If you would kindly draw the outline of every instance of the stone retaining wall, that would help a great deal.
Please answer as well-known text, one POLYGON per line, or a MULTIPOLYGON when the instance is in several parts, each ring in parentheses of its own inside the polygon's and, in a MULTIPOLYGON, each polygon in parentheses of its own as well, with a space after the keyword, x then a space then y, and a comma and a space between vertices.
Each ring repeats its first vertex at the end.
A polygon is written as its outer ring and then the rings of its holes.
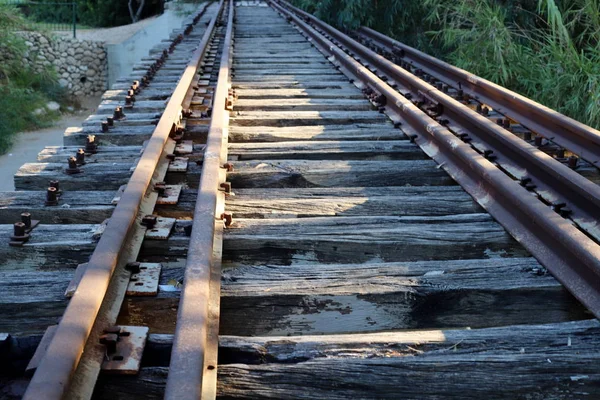
POLYGON ((107 62, 105 46, 103 42, 80 40, 68 37, 56 36, 50 36, 36 32, 21 32, 20 35, 24 38, 27 50, 22 57, 22 62, 29 65, 34 69, 40 70, 52 64, 58 74, 60 85, 68 89, 71 94, 78 96, 101 94, 107 87, 107 62))

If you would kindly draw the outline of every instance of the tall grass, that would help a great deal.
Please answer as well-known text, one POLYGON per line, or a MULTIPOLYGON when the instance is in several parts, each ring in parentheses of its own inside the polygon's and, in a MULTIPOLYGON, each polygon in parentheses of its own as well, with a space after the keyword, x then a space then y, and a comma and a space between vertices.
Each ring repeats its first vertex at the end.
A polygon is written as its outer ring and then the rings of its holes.
POLYGON ((366 25, 513 90, 596 128, 600 128, 600 0, 424 0, 419 2, 411 0, 379 0, 366 3, 362 0, 337 1, 296 0, 296 4, 341 28, 352 29, 360 25, 366 25))

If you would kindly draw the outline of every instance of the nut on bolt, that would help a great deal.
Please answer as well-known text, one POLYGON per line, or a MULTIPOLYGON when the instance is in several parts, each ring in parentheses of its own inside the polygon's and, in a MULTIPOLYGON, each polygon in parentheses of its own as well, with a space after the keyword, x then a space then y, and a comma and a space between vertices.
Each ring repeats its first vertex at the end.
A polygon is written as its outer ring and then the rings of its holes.
POLYGON ((14 224, 14 229, 13 236, 11 236, 11 240, 13 241, 20 242, 24 242, 28 241, 30 236, 26 232, 26 227, 25 223, 21 222, 17 222, 15 223, 14 224))
POLYGON ((27 212, 23 212, 25 213, 21 213, 21 223, 22 221, 25 225, 26 229, 30 229, 32 224, 31 214, 27 212))
POLYGON ((164 182, 158 182, 154 184, 154 190, 160 194, 160 195, 164 194, 164 193, 166 189, 166 183, 164 182))
POLYGON ((99 342, 107 347, 106 351, 109 355, 116 352, 117 343, 119 339, 119 334, 117 333, 105 333, 99 337, 99 342))
POLYGON ((151 229, 156 225, 157 221, 157 216, 155 215, 147 215, 142 218, 141 225, 145 226, 149 229, 151 229))
POLYGON ((85 149, 86 153, 94 154, 98 151, 97 150, 98 145, 95 139, 95 135, 88 135, 87 138, 85 149))
POLYGON ((218 190, 224 191, 222 192, 229 193, 230 195, 232 187, 230 182, 223 182, 219 184, 220 189, 218 190))
POLYGON ((232 213, 228 212, 223 212, 220 217, 224 222, 225 226, 227 227, 231 225, 233 221, 233 218, 232 213))
POLYGON ((572 155, 568 157, 568 164, 569 168, 573 169, 577 168, 578 164, 578 157, 573 155, 572 155))
POLYGON ((232 172, 234 171, 234 167, 232 163, 226 163, 224 164, 223 164, 222 168, 227 170, 227 172, 232 172))
POLYGON ((65 172, 70 175, 80 173, 81 171, 77 166, 77 160, 76 158, 71 156, 71 157, 68 158, 68 168, 66 168, 65 172))
POLYGON ((77 153, 76 154, 76 161, 77 165, 85 165, 85 151, 82 149, 78 149, 77 153))
POLYGON ((141 272, 140 271, 140 262, 130 262, 126 264, 125 268, 133 274, 141 272))
POLYGON ((48 187, 47 190, 45 204, 47 206, 56 206, 58 203, 58 198, 57 194, 58 190, 54 187, 48 187))

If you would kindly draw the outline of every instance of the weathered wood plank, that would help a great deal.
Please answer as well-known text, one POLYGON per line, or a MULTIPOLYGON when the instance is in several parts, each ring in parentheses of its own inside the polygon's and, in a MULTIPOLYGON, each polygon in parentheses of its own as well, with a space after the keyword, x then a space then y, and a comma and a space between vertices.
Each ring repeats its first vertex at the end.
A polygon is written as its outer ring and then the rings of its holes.
POLYGON ((349 82, 339 81, 334 82, 317 78, 316 78, 308 82, 303 81, 301 82, 297 81, 279 82, 258 82, 242 81, 237 79, 232 82, 233 87, 237 89, 247 89, 256 90, 269 89, 273 90, 290 89, 313 89, 317 90, 320 89, 324 90, 333 89, 357 90, 355 86, 349 82))
POLYGON ((231 126, 229 132, 229 139, 231 143, 242 142, 273 142, 286 141, 309 140, 317 141, 320 140, 328 141, 335 140, 394 140, 407 139, 402 131, 398 129, 394 129, 391 123, 385 123, 369 124, 330 125, 294 126, 279 127, 263 126, 247 126, 239 127, 231 126))
MULTIPOLYGON (((39 191, 47 189, 49 180, 60 180, 61 190, 71 191, 112 190, 116 191, 122 185, 127 183, 137 163, 137 161, 132 163, 104 162, 90 163, 80 166, 81 173, 70 175, 65 172, 68 163, 28 163, 23 165, 14 176, 15 188, 19 190, 32 190, 39 191)), ((198 187, 201 170, 202 153, 190 154, 187 172, 168 172, 165 179, 166 184, 184 184, 192 188, 198 187)))
MULTIPOLYGON (((142 155, 142 146, 99 146, 95 154, 86 153, 85 158, 85 163, 110 162, 133 162, 142 155)), ((85 147, 75 146, 47 146, 38 154, 37 161, 45 163, 65 163, 68 158, 75 155, 79 149, 85 147)))
POLYGON ((64 190, 61 195, 57 206, 45 206, 46 191, 28 191, 0 192, 0 224, 9 224, 19 221, 21 212, 28 212, 32 214, 32 218, 46 224, 100 223, 111 215, 114 207, 111 202, 115 195, 115 191, 79 191, 75 192, 64 190))
POLYGON ((234 104, 234 111, 258 111, 262 110, 267 111, 338 111, 365 111, 374 110, 374 106, 365 99, 334 99, 312 98, 302 98, 280 99, 275 100, 271 99, 242 99, 237 100, 234 104))
POLYGON ((232 184, 233 188, 282 187, 350 187, 354 186, 367 187, 419 185, 451 185, 455 182, 431 160, 401 160, 392 162, 386 161, 322 161, 300 160, 278 160, 274 161, 242 161, 234 163, 235 171, 228 173, 228 179, 232 184))
MULTIPOLYGON (((156 89, 152 87, 146 87, 141 92, 136 95, 136 99, 143 100, 166 100, 172 95, 172 90, 164 89, 156 89)), ((124 101, 127 94, 127 89, 122 89, 120 90, 106 90, 102 96, 102 99, 107 100, 117 100, 124 101)), ((184 64, 180 64, 182 68, 184 64)))
POLYGON ((49 180, 59 180, 61 188, 69 191, 112 190, 116 190, 122 185, 127 184, 135 163, 131 162, 88 163, 79 167, 82 172, 75 174, 67 174, 65 171, 68 166, 66 160, 62 163, 27 163, 22 166, 14 176, 15 189, 20 190, 45 190, 48 186, 49 180))
POLYGON ((428 259, 485 258, 497 253, 507 256, 527 255, 526 251, 486 214, 467 214, 435 217, 326 217, 291 219, 234 219, 233 225, 225 231, 224 248, 224 260, 253 264, 266 262, 286 265, 305 262, 328 263, 346 262, 357 263, 373 260, 398 261, 414 261, 428 259))
POLYGON ((227 197, 227 210, 233 213, 234 218, 284 218, 326 216, 349 216, 394 215, 442 215, 476 213, 483 211, 469 195, 458 186, 432 187, 418 187, 354 188, 310 188, 278 190, 268 189, 243 189, 235 190, 235 196, 227 197))
POLYGON ((21 247, 9 246, 9 241, 13 233, 13 226, 1 224, 0 229, 0 255, 0 267, 5 271, 16 269, 27 269, 43 267, 44 269, 73 268, 80 263, 87 262, 89 256, 95 246, 96 241, 93 237, 98 225, 90 224, 51 225, 41 224, 31 232, 29 241, 21 247))
POLYGON ((331 66, 321 66, 313 68, 301 66, 302 67, 294 67, 290 66, 278 69, 264 64, 263 68, 253 69, 248 69, 236 70, 235 75, 235 79, 244 80, 253 80, 262 77, 274 78, 275 80, 294 76, 295 79, 301 79, 305 77, 320 76, 330 77, 334 80, 345 80, 349 79, 331 66))
MULTIPOLYGON (((488 327, 515 324, 557 322, 589 318, 590 314, 565 290, 532 259, 490 259, 435 262, 354 264, 340 265, 247 266, 226 271, 223 276, 221 306, 221 333, 251 336, 268 335, 336 334, 341 333, 386 331, 392 329, 410 329, 464 327, 488 327)), ((128 298, 122 307, 119 324, 139 323, 152 327, 154 332, 174 333, 178 303, 177 292, 163 292, 156 298, 128 298)), ((161 279, 181 279, 184 269, 176 268, 163 271, 168 276, 161 279)))
MULTIPOLYGON (((98 146, 97 152, 93 154, 86 153, 85 160, 86 163, 97 163, 118 162, 122 163, 129 162, 133 163, 142 156, 144 146, 105 146, 98 146)), ((74 156, 81 147, 77 146, 48 146, 41 151, 38 155, 38 161, 48 163, 64 163, 70 156, 74 156)), ((185 154, 191 161, 200 160, 203 158, 202 152, 206 146, 199 144, 192 146, 192 153, 185 154)))
MULTIPOLYGON (((600 396, 600 376, 594 368, 598 361, 597 344, 600 328, 596 320, 569 323, 510 327, 493 329, 379 333, 375 335, 359 335, 259 338, 221 337, 219 354, 222 359, 233 353, 228 365, 221 361, 219 368, 219 398, 336 399, 361 398, 386 398, 431 399, 450 398, 473 399, 568 399, 600 396), (243 364, 234 360, 241 356, 243 364)), ((99 399, 162 399, 168 371, 166 367, 144 367, 138 377, 103 376, 97 385, 95 395, 99 399)))
POLYGON ((315 99, 365 99, 363 93, 356 89, 329 89, 325 90, 321 89, 301 89, 297 88, 281 89, 248 89, 236 88, 236 95, 239 97, 235 104, 236 108, 237 108, 242 100, 251 99, 300 99, 304 98, 315 99))
POLYGON ((372 111, 358 111, 354 112, 336 111, 297 111, 293 112, 261 111, 241 111, 235 113, 231 120, 231 125, 236 126, 275 126, 322 125, 331 124, 342 125, 360 123, 380 123, 389 121, 385 115, 372 111))
MULTIPOLYGON (((165 100, 142 100, 137 98, 132 109, 128 109, 129 113, 133 112, 138 113, 149 113, 162 112, 166 105, 165 100)), ((100 115, 112 115, 115 107, 120 106, 124 107, 125 105, 124 100, 105 100, 100 103, 95 112, 100 115)), ((174 77, 179 78, 182 72, 178 70, 177 74, 173 75, 174 77)))
MULTIPOLYGON (((140 146, 142 143, 150 138, 155 128, 154 125, 141 126, 119 127, 110 128, 109 133, 101 133, 100 122, 97 125, 80 128, 68 128, 63 137, 63 142, 65 146, 85 146, 88 134, 93 134, 99 146, 140 146)), ((196 140, 199 144, 205 142, 208 127, 194 126, 193 129, 187 129, 184 139, 196 140)))
POLYGON ((394 141, 302 141, 271 143, 231 143, 228 147, 228 155, 231 160, 285 160, 294 159, 317 160, 409 160, 426 159, 427 157, 415 144, 405 140, 397 140, 394 141))
MULTIPOLYGON (((481 212, 481 208, 458 186, 436 187, 417 187, 355 188, 338 188, 334 190, 322 188, 287 189, 283 191, 268 189, 236 189, 235 196, 227 197, 227 209, 233 213, 235 218, 281 218, 319 216, 421 215, 446 215, 456 213, 461 214, 481 212)), ((59 200, 59 205, 55 207, 44 206, 46 192, 40 191, 0 192, 0 223, 8 224, 18 221, 22 212, 31 212, 34 218, 46 223, 99 223, 110 216, 114 207, 112 200, 115 195, 115 191, 64 191, 59 200)), ((196 189, 183 189, 177 205, 157 205, 155 209, 156 213, 165 217, 180 218, 190 218, 193 213, 197 193, 196 189)))
MULTIPOLYGON (((379 331, 383 330, 471 326, 478 327, 587 318, 589 314, 533 259, 498 259, 441 262, 389 263, 335 265, 296 265, 292 267, 262 266, 246 266, 226 271, 223 276, 221 332, 225 334, 255 335, 311 334, 379 331)), ((0 279, 3 289, 0 299, 0 330, 21 334, 39 332, 59 318, 66 305, 64 292, 74 270, 61 271, 26 271, 10 272, 0 279)), ((156 332, 173 332, 179 293, 166 291, 153 298, 129 298, 123 308, 120 324, 143 323, 156 332)), ((184 263, 165 264, 160 284, 169 286, 169 281, 183 277, 184 263)))
MULTIPOLYGON (((160 117, 161 113, 137 113, 132 110, 125 109, 126 117, 120 120, 114 121, 114 126, 119 127, 147 126, 156 124, 160 117)), ((106 120, 107 115, 94 114, 90 116, 82 122, 82 126, 88 126, 99 127, 102 121, 106 120)))
POLYGON ((266 82, 270 83, 275 82, 296 86, 297 84, 308 83, 314 79, 314 77, 319 77, 319 79, 336 82, 348 82, 348 78, 338 72, 336 75, 328 75, 324 79, 320 74, 308 75, 295 75, 297 74, 289 75, 262 75, 238 74, 234 77, 236 82, 266 82))

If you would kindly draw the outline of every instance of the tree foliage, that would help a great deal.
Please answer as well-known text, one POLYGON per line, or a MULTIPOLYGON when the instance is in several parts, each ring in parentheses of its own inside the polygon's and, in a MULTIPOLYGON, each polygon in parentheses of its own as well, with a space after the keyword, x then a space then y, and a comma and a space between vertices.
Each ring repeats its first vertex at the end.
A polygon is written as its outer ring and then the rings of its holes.
POLYGON ((600 128, 600 0, 424 0, 420 1, 406 0, 324 0, 294 0, 296 5, 343 29, 350 30, 362 25, 368 26, 458 66, 509 88, 596 128, 600 128))

